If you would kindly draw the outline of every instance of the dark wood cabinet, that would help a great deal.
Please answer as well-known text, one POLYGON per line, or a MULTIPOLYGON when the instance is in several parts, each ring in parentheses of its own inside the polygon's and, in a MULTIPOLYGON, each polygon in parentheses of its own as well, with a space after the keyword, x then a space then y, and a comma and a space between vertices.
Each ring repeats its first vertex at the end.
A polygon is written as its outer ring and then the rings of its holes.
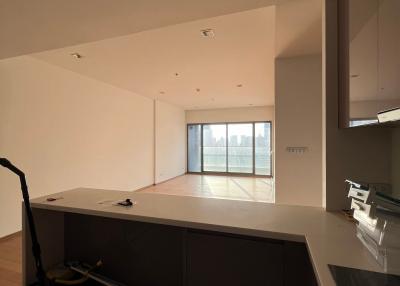
POLYGON ((284 286, 290 286, 295 285, 316 286, 318 285, 309 256, 307 248, 304 243, 284 241, 284 246, 283 256, 284 266, 284 286))
POLYGON ((171 226, 115 219, 77 214, 65 214, 65 260, 70 261, 82 261, 93 264, 101 258, 103 265, 99 271, 105 275, 128 286, 178 286, 183 285, 183 242, 184 236, 181 228, 171 226))
POLYGON ((266 240, 223 234, 196 232, 190 231, 187 235, 187 254, 186 285, 191 286, 213 286, 228 285, 232 286, 263 285, 273 285, 278 286, 283 284, 284 257, 283 242, 274 240, 266 240))
POLYGON ((64 259, 68 261, 75 260, 87 262, 93 264, 101 258, 104 265, 99 272, 127 285, 150 286, 220 286, 224 285, 233 286, 263 286, 267 285, 276 286, 306 285, 313 286, 316 282, 305 244, 292 242, 224 233, 190 229, 165 225, 130 221, 86 215, 65 213, 64 218, 64 259))

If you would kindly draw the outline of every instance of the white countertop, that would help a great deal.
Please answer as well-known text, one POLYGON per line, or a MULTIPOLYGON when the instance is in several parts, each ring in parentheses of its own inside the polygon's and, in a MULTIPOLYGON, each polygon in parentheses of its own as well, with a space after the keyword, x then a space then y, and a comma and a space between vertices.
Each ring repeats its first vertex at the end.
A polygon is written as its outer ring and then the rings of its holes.
POLYGON ((328 269, 328 264, 332 264, 380 272, 384 271, 364 247, 355 235, 356 229, 355 225, 345 219, 341 214, 328 212, 320 208, 280 205, 255 202, 168 195, 134 192, 128 192, 82 188, 59 193, 31 200, 32 207, 37 208, 100 216, 146 222, 232 233, 285 240, 306 242, 318 281, 322 286, 331 286, 336 285, 328 269), (138 203, 130 208, 115 206, 109 203, 102 204, 98 202, 107 201, 123 200, 129 198, 138 203), (63 198, 56 201, 46 202, 46 197, 63 198))

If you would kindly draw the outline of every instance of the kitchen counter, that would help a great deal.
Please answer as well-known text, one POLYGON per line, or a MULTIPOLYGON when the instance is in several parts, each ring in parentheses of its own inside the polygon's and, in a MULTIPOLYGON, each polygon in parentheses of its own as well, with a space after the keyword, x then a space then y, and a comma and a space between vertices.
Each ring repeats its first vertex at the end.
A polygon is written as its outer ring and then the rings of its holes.
POLYGON ((356 228, 354 224, 348 221, 339 213, 327 212, 321 208, 280 205, 255 202, 178 196, 93 189, 80 188, 31 200, 32 209, 42 209, 135 221, 198 229, 258 237, 300 242, 306 243, 318 282, 324 286, 333 286, 335 284, 327 264, 331 264, 379 272, 384 271, 363 246, 356 236, 356 228), (113 205, 110 201, 123 200, 129 198, 135 202, 134 206, 129 208, 113 205), (46 197, 59 198, 55 201, 47 202, 46 197))

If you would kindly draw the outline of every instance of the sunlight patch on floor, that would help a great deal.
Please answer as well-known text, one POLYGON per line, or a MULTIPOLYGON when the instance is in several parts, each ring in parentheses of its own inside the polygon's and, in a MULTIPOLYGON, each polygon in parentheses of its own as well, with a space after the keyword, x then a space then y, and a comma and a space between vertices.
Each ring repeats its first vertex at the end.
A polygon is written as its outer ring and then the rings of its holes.
POLYGON ((202 197, 254 201, 273 203, 274 202, 273 179, 267 178, 243 177, 222 176, 208 175, 197 175, 187 174, 148 188, 139 191, 141 192, 165 194, 173 195, 202 197))

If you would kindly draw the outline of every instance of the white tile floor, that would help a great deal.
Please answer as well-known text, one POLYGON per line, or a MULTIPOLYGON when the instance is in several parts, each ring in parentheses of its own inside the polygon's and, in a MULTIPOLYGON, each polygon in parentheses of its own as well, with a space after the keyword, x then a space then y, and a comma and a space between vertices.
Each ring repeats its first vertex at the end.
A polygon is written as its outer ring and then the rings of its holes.
POLYGON ((241 200, 265 202, 273 203, 275 199, 274 196, 273 179, 267 178, 243 177, 204 175, 200 175, 186 174, 160 184, 140 190, 140 192, 154 193, 174 195, 203 197, 241 200))

